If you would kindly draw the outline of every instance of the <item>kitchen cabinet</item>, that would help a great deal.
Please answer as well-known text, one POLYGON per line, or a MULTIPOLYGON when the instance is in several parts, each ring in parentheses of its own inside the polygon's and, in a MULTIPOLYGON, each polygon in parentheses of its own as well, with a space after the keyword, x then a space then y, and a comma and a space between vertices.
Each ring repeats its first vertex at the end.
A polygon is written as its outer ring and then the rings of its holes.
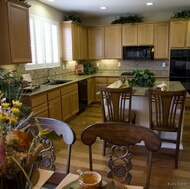
POLYGON ((79 25, 70 21, 64 21, 66 22, 62 22, 62 56, 63 60, 77 60, 86 59, 87 57, 87 48, 86 33, 86 29, 79 25))
POLYGON ((26 104, 31 107, 31 111, 33 111, 33 116, 36 117, 49 117, 48 109, 48 105, 47 94, 45 93, 41 93, 30 97, 29 102, 26 104))
POLYGON ((65 121, 70 118, 74 115, 79 112, 79 106, 78 91, 78 87, 77 83, 73 83, 62 87, 61 90, 61 97, 62 113, 62 117, 63 121, 65 121))
POLYGON ((186 47, 190 47, 190 19, 187 23, 187 29, 186 42, 186 47))
POLYGON ((140 24, 142 23, 138 24, 138 45, 153 45, 153 30, 154 32, 153 28, 154 28, 152 23, 150 23, 140 24))
POLYGON ((94 100, 94 82, 93 78, 89 78, 91 79, 87 79, 87 88, 88 86, 87 91, 88 105, 92 103, 94 100))
POLYGON ((92 27, 88 28, 88 59, 103 59, 104 57, 104 27, 92 27))
POLYGON ((190 36, 189 38, 190 31, 190 21, 181 19, 177 20, 171 20, 170 23, 170 48, 183 48, 190 47, 190 36))
POLYGON ((122 27, 122 45, 125 46, 130 46, 147 45, 153 45, 153 23, 139 23, 137 24, 124 24, 122 27))
POLYGON ((0 21, 1 25, 0 32, 1 33, 0 38, 1 43, 0 48, 0 65, 5 64, 24 63, 28 63, 32 62, 31 52, 30 41, 29 20, 29 9, 30 5, 25 3, 13 0, 1 0, 0 3, 0 21))
POLYGON ((48 103, 49 117, 52 118, 60 120, 62 120, 61 107, 60 91, 60 89, 56 89, 58 90, 53 90, 49 92, 48 93, 47 95, 48 99, 48 103))
POLYGON ((169 22, 162 22, 158 23, 155 23, 154 26, 154 58, 157 59, 168 59, 169 55, 168 50, 169 52, 169 22))
POLYGON ((110 26, 106 26, 105 29, 105 58, 112 58, 112 59, 116 58, 121 59, 122 57, 122 46, 121 41, 122 43, 121 38, 121 25, 114 25, 110 26))
POLYGON ((125 46, 137 46, 138 44, 138 24, 124 24, 122 27, 122 45, 125 46))

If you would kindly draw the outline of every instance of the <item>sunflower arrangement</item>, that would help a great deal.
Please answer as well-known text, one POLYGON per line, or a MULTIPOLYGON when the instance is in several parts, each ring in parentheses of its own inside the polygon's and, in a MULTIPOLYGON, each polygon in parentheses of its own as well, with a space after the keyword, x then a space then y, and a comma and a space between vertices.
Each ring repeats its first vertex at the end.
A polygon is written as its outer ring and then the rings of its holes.
POLYGON ((31 172, 31 168, 35 161, 43 146, 41 143, 39 135, 35 135, 35 133, 26 129, 28 125, 27 121, 32 114, 31 114, 26 118, 20 118, 21 109, 24 104, 18 100, 14 100, 10 103, 6 102, 6 98, 4 98, 4 93, 0 92, 0 149, 0 188, 10 188, 6 186, 8 184, 7 180, 17 180, 15 184, 18 184, 17 188, 21 189, 27 185, 32 187, 32 183, 30 181, 31 172))

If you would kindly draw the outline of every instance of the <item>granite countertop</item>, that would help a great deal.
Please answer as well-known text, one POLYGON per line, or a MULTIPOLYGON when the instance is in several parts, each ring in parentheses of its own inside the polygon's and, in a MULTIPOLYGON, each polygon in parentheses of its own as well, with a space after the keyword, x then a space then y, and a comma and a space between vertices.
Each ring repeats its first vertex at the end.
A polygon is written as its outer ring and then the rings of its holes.
MULTIPOLYGON (((183 90, 185 89, 182 84, 178 81, 165 81, 163 82, 167 85, 166 90, 170 91, 174 91, 183 90)), ((147 92, 149 88, 147 87, 133 87, 134 92, 133 95, 134 96, 143 96, 147 95, 147 92)), ((120 80, 117 81, 107 87, 114 88, 118 88, 122 87, 122 84, 120 80)), ((163 83, 162 81, 156 81, 154 87, 163 83)), ((125 84, 123 84, 123 87, 127 87, 128 85, 127 80, 125 84)), ((187 97, 190 97, 190 96, 187 92, 187 97)))
MULTIPOLYGON (((94 77, 118 77, 119 80, 119 76, 125 71, 103 71, 95 74, 89 75, 79 75, 73 74, 61 75, 58 77, 56 77, 56 79, 65 80, 72 80, 72 81, 67 83, 56 85, 50 85, 40 84, 40 87, 36 90, 32 92, 28 93, 25 94, 29 96, 30 96, 38 94, 44 92, 54 89, 74 83, 79 81, 82 80, 94 77)), ((157 72, 157 75, 155 72, 156 77, 164 77, 168 78, 168 76, 161 72, 157 72)), ((131 76, 127 76, 128 78, 133 77, 131 76)))

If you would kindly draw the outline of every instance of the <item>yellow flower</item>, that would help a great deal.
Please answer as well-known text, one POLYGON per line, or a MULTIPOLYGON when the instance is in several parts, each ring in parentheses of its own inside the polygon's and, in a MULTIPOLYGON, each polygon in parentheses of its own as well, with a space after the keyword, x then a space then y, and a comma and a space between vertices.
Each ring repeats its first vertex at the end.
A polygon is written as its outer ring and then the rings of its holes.
POLYGON ((17 108, 13 107, 12 109, 11 107, 11 110, 14 115, 18 115, 20 112, 21 111, 17 108))
POLYGON ((12 102, 13 106, 20 107, 22 106, 22 102, 21 102, 17 100, 12 100, 12 102))
POLYGON ((2 103, 2 107, 7 108, 8 108, 10 104, 8 103, 2 103))
POLYGON ((14 126, 18 121, 18 117, 14 117, 10 118, 11 125, 14 126))
POLYGON ((4 115, 3 117, 2 115, 2 120, 7 123, 9 122, 10 118, 9 116, 4 115))

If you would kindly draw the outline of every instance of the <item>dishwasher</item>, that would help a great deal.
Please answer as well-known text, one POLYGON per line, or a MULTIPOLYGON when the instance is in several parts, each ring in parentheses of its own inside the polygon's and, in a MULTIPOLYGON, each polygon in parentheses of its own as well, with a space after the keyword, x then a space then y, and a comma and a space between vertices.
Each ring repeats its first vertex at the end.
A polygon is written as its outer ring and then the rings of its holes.
POLYGON ((79 105, 79 112, 84 111, 88 104, 87 88, 87 81, 86 79, 84 80, 78 81, 78 89, 79 105))

